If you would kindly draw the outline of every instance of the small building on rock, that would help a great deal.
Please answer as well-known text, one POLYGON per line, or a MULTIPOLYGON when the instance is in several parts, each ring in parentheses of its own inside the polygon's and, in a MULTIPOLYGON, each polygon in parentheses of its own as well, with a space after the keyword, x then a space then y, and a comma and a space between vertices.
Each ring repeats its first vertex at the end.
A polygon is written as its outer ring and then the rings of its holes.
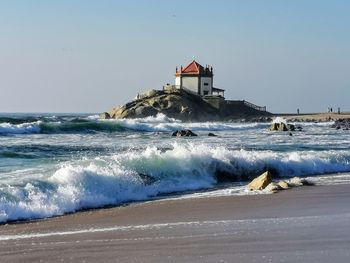
POLYGON ((166 90, 180 89, 184 90, 189 93, 194 94, 199 96, 213 107, 219 110, 225 115, 229 115, 233 112, 237 112, 249 114, 258 112, 259 113, 266 113, 266 107, 261 107, 247 101, 243 100, 226 100, 224 96, 225 90, 214 87, 213 76, 213 67, 208 65, 204 67, 194 60, 191 63, 184 67, 182 65, 180 68, 176 67, 175 78, 175 85, 167 84, 162 88, 166 90))
POLYGON ((213 67, 207 65, 204 67, 194 60, 191 63, 184 67, 176 68, 175 79, 175 87, 179 89, 184 89, 189 92, 197 94, 201 96, 210 96, 214 95, 224 97, 224 91, 226 90, 215 88, 213 85, 213 67))

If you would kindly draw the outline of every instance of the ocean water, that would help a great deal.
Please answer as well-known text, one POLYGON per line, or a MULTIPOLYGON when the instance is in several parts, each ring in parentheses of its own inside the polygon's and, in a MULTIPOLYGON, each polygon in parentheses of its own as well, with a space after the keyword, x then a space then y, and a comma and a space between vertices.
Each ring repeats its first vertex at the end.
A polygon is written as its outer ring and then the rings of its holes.
POLYGON ((293 137, 285 132, 268 132, 269 123, 238 123, 220 122, 186 123, 160 115, 150 118, 126 120, 100 120, 97 115, 78 114, 0 114, 0 222, 48 217, 76 211, 83 209, 122 204, 128 202, 149 200, 157 198, 172 198, 174 193, 182 193, 183 198, 214 195, 250 194, 245 187, 248 179, 256 176, 269 169, 275 177, 288 178, 296 176, 305 177, 317 184, 350 183, 350 131, 336 130, 330 127, 332 123, 298 123, 304 130, 293 132, 293 137), (179 129, 192 129, 199 137, 179 138, 171 137, 171 133, 179 129), (218 137, 207 137, 209 132, 215 133, 218 137), (227 179, 223 184, 222 178, 227 179))

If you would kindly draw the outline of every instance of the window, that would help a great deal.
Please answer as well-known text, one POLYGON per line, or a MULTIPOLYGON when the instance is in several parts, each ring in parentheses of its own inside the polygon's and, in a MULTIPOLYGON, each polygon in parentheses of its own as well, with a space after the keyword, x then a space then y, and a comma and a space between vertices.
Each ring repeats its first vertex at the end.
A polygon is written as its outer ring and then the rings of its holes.
POLYGON ((204 83, 204 86, 208 86, 209 84, 208 83, 204 83))
POLYGON ((205 95, 208 95, 210 93, 207 91, 203 91, 204 96, 205 95))

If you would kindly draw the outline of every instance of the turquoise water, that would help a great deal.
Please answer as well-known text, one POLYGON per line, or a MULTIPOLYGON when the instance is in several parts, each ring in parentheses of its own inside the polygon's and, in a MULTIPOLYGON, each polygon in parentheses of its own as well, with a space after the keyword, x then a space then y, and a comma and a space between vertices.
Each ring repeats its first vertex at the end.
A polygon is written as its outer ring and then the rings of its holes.
POLYGON ((161 115, 151 118, 128 120, 100 120, 98 116, 87 114, 0 114, 0 221, 48 217, 76 211, 81 209, 120 204, 125 202, 145 200, 169 193, 185 191, 197 192, 203 189, 216 189, 223 179, 236 182, 243 182, 268 169, 277 177, 286 177, 301 176, 332 184, 339 181, 339 173, 347 175, 350 171, 350 132, 331 128, 331 123, 300 123, 304 131, 294 132, 292 137, 288 133, 268 132, 269 123, 184 123, 161 115), (190 129, 197 133, 199 137, 183 138, 172 138, 171 133, 178 129, 190 129), (207 137, 208 132, 216 133, 218 137, 207 137))

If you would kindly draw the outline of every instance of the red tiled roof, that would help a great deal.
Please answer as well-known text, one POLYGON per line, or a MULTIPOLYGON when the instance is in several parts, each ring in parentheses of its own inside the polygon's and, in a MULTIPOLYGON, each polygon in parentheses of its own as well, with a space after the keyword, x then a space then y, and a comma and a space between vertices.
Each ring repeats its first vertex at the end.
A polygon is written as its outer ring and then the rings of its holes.
POLYGON ((194 60, 192 61, 194 62, 192 62, 188 65, 182 70, 182 73, 197 73, 199 74, 201 69, 204 70, 203 66, 202 66, 194 60))
POLYGON ((175 73, 178 75, 183 74, 204 75, 208 75, 212 76, 212 73, 208 66, 205 68, 197 62, 194 59, 192 62, 183 68, 182 68, 175 73))

